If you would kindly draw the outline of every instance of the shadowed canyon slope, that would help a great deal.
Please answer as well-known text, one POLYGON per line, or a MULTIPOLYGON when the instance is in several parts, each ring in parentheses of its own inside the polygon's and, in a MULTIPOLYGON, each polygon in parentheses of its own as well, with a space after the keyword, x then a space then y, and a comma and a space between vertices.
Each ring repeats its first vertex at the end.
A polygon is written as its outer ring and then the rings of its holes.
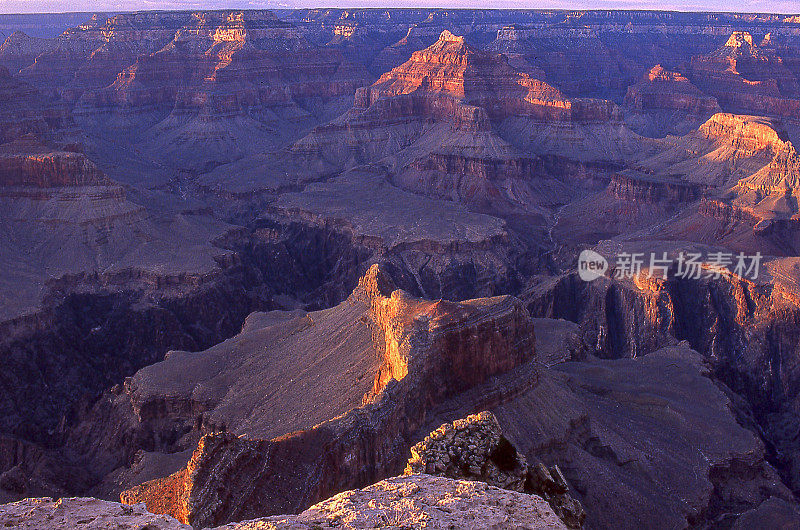
MULTIPOLYGON (((65 526, 85 512, 148 521, 147 512, 98 500, 144 503, 155 524, 214 526, 254 519, 304 528, 331 523, 337 510, 360 524, 396 516, 384 499, 402 496, 423 520, 436 494, 452 500, 453 507, 516 503, 542 516, 531 524, 596 528, 746 528, 756 519, 784 521, 796 516, 800 489, 800 267, 800 156, 800 24, 795 16, 724 13, 404 9, 148 12, 92 16, 47 39, 52 20, 42 15, 40 31, 11 31, 0 45, 0 498, 0 519, 63 513, 65 526), (529 476, 512 492, 435 477, 400 477, 414 446, 439 426, 489 410, 503 433, 491 462, 526 462, 529 476), (676 260, 687 253, 761 255, 759 276, 705 268, 697 278, 653 278, 650 253, 676 260), (592 283, 579 279, 578 254, 588 248, 613 261, 636 252, 646 256, 641 272, 625 276, 614 266, 592 283), (586 518, 565 518, 563 508, 574 501, 586 518), (85 497, 57 504, 29 497, 85 497)), ((483 480, 490 473, 476 468, 463 476, 483 480)), ((436 524, 453 522, 442 510, 436 524)))

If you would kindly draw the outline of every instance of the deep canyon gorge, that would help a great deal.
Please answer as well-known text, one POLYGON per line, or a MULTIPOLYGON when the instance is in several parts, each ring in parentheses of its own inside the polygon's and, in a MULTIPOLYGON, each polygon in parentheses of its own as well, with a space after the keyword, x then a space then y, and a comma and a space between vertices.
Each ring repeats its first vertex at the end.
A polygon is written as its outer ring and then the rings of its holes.
POLYGON ((407 527, 469 524, 452 514, 470 509, 475 527, 549 528, 796 528, 800 514, 800 154, 800 16, 630 11, 391 9, 278 9, 272 10, 169 11, 65 16, 61 29, 51 15, 0 16, 0 378, 0 504, 0 524, 36 528, 44 520, 132 520, 158 528, 210 528, 258 519, 239 528, 407 527), (713 270, 682 278, 677 265, 686 253, 760 256, 757 275, 713 270), (613 262, 635 254, 670 257, 662 278, 650 262, 628 276, 613 266, 591 282, 581 276, 579 255, 588 249, 613 262), (392 508, 399 495, 409 506, 405 515, 392 508))

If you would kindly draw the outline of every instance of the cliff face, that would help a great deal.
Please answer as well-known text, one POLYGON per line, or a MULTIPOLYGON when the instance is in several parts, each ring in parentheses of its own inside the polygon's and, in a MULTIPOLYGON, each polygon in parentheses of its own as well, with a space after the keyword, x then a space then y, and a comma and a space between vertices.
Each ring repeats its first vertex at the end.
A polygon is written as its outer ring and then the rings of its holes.
POLYGON ((734 32, 724 45, 709 55, 696 56, 691 59, 692 79, 700 88, 716 97, 723 109, 761 115, 797 116, 800 109, 800 103, 797 99, 800 94, 800 85, 798 85, 797 52, 790 47, 776 48, 768 37, 760 44, 755 44, 752 35, 747 32, 734 32))
POLYGON ((428 410, 452 395, 483 382, 491 376, 530 361, 534 357, 532 324, 519 302, 509 297, 473 300, 462 303, 432 302, 416 299, 400 291, 388 292, 392 285, 378 268, 372 267, 346 304, 360 303, 369 308, 368 317, 375 324, 374 349, 384 359, 371 392, 365 396, 365 405, 306 430, 265 441, 225 432, 203 436, 186 468, 167 478, 143 484, 120 495, 125 502, 147 502, 149 510, 171 514, 194 525, 206 525, 256 516, 298 510, 341 489, 375 480, 393 473, 404 461, 410 438, 424 419, 428 410), (215 485, 221 476, 233 486, 229 492, 221 492, 215 485), (309 474, 297 472, 308 468, 309 474))
POLYGON ((4 103, 0 111, 0 144, 13 141, 26 135, 46 136, 54 130, 67 125, 71 120, 65 108, 56 102, 49 101, 41 96, 33 87, 11 76, 7 69, 0 65, 0 95, 3 99, 4 103))
POLYGON ((371 86, 363 90, 356 99, 356 106, 366 108, 381 98, 389 98, 405 94, 417 95, 429 98, 453 98, 466 104, 484 108, 491 120, 500 120, 512 115, 521 115, 545 121, 609 121, 615 108, 609 102, 584 100, 574 102, 567 99, 556 88, 511 68, 504 56, 496 56, 477 50, 466 43, 463 37, 458 37, 445 30, 437 42, 427 48, 413 53, 407 62, 386 73, 371 86))
POLYGON ((479 50, 445 30, 433 45, 413 53, 408 61, 384 74, 372 85, 357 91, 353 108, 337 120, 317 129, 293 146, 292 151, 302 165, 316 165, 321 159, 333 171, 359 163, 381 162, 392 168, 393 183, 413 192, 458 201, 484 211, 529 211, 541 214, 544 208, 567 199, 571 189, 588 187, 580 177, 565 183, 575 172, 570 169, 601 157, 594 146, 578 153, 559 143, 560 138, 577 143, 600 130, 610 130, 609 143, 625 144, 612 139, 619 131, 615 126, 620 120, 618 108, 609 101, 586 99, 568 99, 556 88, 511 67, 505 56, 479 50), (544 142, 541 133, 547 128, 549 139, 544 142), (539 159, 540 152, 552 159, 539 159))
POLYGON ((18 77, 48 95, 55 96, 73 106, 79 122, 88 130, 103 130, 112 136, 120 134, 166 164, 183 163, 182 169, 203 169, 294 140, 324 117, 330 118, 342 110, 340 98, 351 99, 356 88, 369 83, 371 76, 364 67, 345 59, 338 51, 312 46, 289 24, 279 21, 271 11, 227 11, 223 12, 142 13, 122 14, 106 19, 96 18, 86 24, 68 31, 47 43, 33 44, 12 34, 0 52, 0 62, 21 67, 18 77))
POLYGON ((570 275, 533 294, 528 305, 531 314, 566 318, 580 324, 585 343, 594 354, 606 357, 635 357, 676 340, 685 340, 707 359, 715 376, 748 401, 769 443, 778 449, 774 457, 778 459, 790 486, 797 488, 797 455, 782 425, 795 422, 793 418, 797 405, 797 388, 794 376, 796 361, 790 337, 797 322, 796 289, 792 257, 766 265, 770 279, 753 282, 737 277, 701 280, 673 279, 669 281, 638 279, 634 283, 599 280, 587 284, 570 275))
POLYGON ((724 140, 732 147, 741 152, 736 155, 742 158, 752 157, 763 151, 774 152, 781 149, 786 140, 785 133, 782 135, 780 130, 776 130, 776 125, 767 120, 725 113, 716 114, 699 128, 699 132, 707 138, 724 140))
POLYGON ((628 88, 624 101, 624 107, 627 112, 626 120, 635 131, 650 136, 664 136, 668 134, 684 134, 695 128, 704 122, 712 115, 721 110, 715 98, 705 94, 680 73, 667 70, 660 65, 656 65, 638 82, 628 88))
POLYGON ((682 202, 687 203, 700 199, 703 194, 703 187, 695 184, 678 181, 668 181, 650 180, 646 178, 637 178, 631 175, 619 174, 613 176, 607 190, 611 194, 618 200, 640 203, 659 203, 682 202))
MULTIPOLYGON (((711 306, 691 306, 697 286, 671 286, 668 293, 643 281, 631 287, 588 284, 572 277, 573 287, 591 291, 581 294, 561 292, 568 279, 530 300, 529 307, 538 313, 564 316, 580 323, 584 350, 607 356, 634 355, 635 360, 572 363, 548 372, 524 360, 525 337, 533 331, 499 300, 476 300, 462 304, 432 303, 394 291, 386 278, 373 269, 361 282, 348 303, 362 303, 375 326, 373 347, 379 361, 372 389, 365 396, 366 404, 317 427, 267 441, 236 433, 238 423, 229 424, 234 432, 205 434, 185 469, 171 476, 137 486, 121 494, 126 502, 146 502, 151 510, 169 513, 199 525, 284 511, 297 511, 331 492, 397 472, 407 456, 408 447, 442 422, 451 421, 471 410, 492 409, 506 434, 532 465, 542 462, 564 469, 574 495, 584 504, 591 525, 637 519, 657 511, 665 528, 689 521, 696 523, 722 517, 743 505, 756 506, 770 496, 791 498, 765 461, 765 448, 751 432, 737 424, 731 409, 747 414, 747 406, 709 380, 698 355, 684 344, 656 351, 684 336, 704 349, 708 339, 716 352, 729 350, 712 336, 722 336, 723 316, 708 316, 716 323, 709 335, 695 334, 706 326, 695 315, 712 315, 711 306), (648 436, 618 429, 641 422, 649 424, 648 436), (682 485, 679 493, 664 493, 663 480, 682 485), (504 329, 502 342, 491 339, 491 329, 504 329), (643 391, 654 399, 644 410, 640 402, 643 391), (303 500, 289 503, 284 491, 292 491, 303 500), (449 373, 468 373, 472 378, 449 379, 449 373), (299 469, 315 469, 313 475, 299 477, 299 469), (620 509, 608 509, 608 499, 616 499, 620 509), (232 486, 224 491, 214 486, 221 481, 232 486), (500 370, 483 380, 484 371, 500 370), (586 305, 573 305, 575 299, 586 300, 586 305), (620 466, 620 462, 641 462, 637 465, 620 466), (678 431, 681 443, 671 443, 678 431), (471 351, 482 352, 476 362, 471 351), (699 457, 686 460, 687 451, 699 457)), ((748 301, 759 296, 745 287, 734 316, 725 316, 747 325, 748 301)), ((324 332, 323 314, 312 314, 310 320, 324 332)), ((719 300, 724 288, 708 286, 716 290, 708 299, 719 300)), ((187 364, 175 356, 176 367, 187 364)))
POLYGON ((40 154, 0 156, 0 186, 9 186, 43 188, 74 186, 90 186, 107 185, 112 184, 95 165, 82 154, 66 152, 40 154))
POLYGON ((729 208, 741 212, 741 217, 751 219, 754 225, 758 223, 761 231, 771 223, 796 219, 798 213, 794 198, 798 184, 798 157, 794 146, 779 122, 762 119, 748 118, 727 114, 716 114, 698 130, 705 137, 716 142, 725 142, 726 149, 734 150, 733 163, 739 165, 739 169, 729 172, 737 181, 728 180, 729 194, 718 199, 729 208))

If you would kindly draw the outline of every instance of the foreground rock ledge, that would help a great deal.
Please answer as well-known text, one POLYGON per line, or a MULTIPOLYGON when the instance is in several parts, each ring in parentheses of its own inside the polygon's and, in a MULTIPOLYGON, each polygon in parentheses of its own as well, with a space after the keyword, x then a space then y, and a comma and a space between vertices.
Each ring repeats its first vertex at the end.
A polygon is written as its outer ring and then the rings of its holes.
POLYGON ((502 489, 533 494, 544 499, 568 528, 582 529, 586 514, 581 504, 569 494, 569 485, 557 465, 549 469, 541 461, 531 467, 525 458, 503 434, 497 418, 488 410, 441 426, 411 448, 411 456, 405 469, 405 475, 424 473, 452 478, 480 481, 502 489))
MULTIPOLYGON (((426 475, 410 475, 387 479, 362 489, 341 493, 308 509, 299 515, 276 516, 231 524, 217 528, 244 530, 259 529, 296 529, 329 528, 348 529, 389 527, 442 529, 459 528, 487 529, 492 528, 515 529, 562 529, 566 528, 547 502, 537 496, 496 488, 481 482, 457 480, 426 475)), ((169 516, 150 514, 140 505, 131 506, 89 498, 71 498, 57 501, 50 499, 28 499, 0 507, 0 527, 70 529, 79 527, 89 529, 112 528, 146 528, 154 530, 190 529, 169 516)))

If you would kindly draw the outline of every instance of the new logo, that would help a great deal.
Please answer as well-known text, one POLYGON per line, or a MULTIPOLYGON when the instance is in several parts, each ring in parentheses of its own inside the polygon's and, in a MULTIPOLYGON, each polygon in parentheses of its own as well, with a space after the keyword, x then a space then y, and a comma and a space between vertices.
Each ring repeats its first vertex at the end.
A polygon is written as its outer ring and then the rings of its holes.
POLYGON ((596 252, 587 249, 581 252, 578 259, 578 272, 581 279, 588 282, 604 276, 609 267, 608 261, 601 255, 596 252))

